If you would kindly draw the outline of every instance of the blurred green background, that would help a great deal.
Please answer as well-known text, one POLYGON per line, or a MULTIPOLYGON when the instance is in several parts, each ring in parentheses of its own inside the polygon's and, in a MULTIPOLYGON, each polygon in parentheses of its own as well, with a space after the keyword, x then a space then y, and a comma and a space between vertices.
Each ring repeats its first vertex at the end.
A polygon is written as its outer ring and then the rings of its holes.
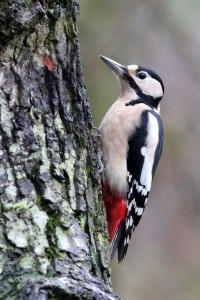
POLYGON ((80 10, 79 24, 81 53, 83 58, 85 78, 94 117, 94 125, 98 126, 104 114, 119 94, 119 88, 118 83, 110 69, 98 59, 100 53, 123 64, 137 64, 151 68, 157 72, 163 80, 165 85, 165 95, 161 105, 161 113, 163 118, 165 130, 165 139, 164 152, 155 177, 148 204, 143 217, 132 238, 128 253, 122 265, 118 265, 116 259, 112 264, 112 280, 114 291, 125 300, 193 300, 200 299, 200 154, 200 98, 199 94, 200 80, 200 1, 194 0, 150 0, 146 1, 142 0, 111 1, 105 0, 98 1, 80 0, 80 10))

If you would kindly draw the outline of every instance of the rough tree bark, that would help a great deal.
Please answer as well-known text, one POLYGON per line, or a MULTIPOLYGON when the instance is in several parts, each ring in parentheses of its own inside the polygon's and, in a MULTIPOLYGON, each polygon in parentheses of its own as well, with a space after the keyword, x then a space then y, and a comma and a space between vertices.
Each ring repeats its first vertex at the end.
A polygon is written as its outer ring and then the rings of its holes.
POLYGON ((100 191, 100 156, 98 132, 92 128, 92 118, 87 95, 83 80, 83 71, 80 57, 76 23, 79 6, 77 0, 1 0, 0 7, 0 299, 118 299, 112 293, 109 277, 109 254, 104 212, 100 191))

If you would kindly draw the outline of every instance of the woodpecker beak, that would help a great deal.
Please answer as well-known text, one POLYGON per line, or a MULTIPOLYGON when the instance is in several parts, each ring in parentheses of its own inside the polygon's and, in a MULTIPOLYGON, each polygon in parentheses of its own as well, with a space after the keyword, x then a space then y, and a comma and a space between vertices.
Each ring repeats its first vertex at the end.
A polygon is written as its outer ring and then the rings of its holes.
POLYGON ((104 56, 100 55, 100 57, 111 69, 118 77, 123 77, 126 72, 127 74, 127 67, 120 64, 104 56))

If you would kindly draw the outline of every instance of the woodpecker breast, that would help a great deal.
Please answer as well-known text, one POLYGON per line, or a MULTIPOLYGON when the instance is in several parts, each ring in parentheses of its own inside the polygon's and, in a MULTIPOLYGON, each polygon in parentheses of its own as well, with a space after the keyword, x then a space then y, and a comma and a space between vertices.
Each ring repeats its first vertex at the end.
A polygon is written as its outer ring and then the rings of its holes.
POLYGON ((146 105, 142 103, 132 106, 125 106, 126 103, 123 98, 119 98, 111 107, 106 114, 101 123, 99 128, 101 135, 101 144, 102 150, 104 154, 105 172, 104 173, 106 181, 108 182, 112 190, 118 193, 119 196, 126 197, 127 189, 127 160, 126 160, 128 149, 128 144, 129 138, 133 135, 135 131, 140 125, 141 119, 140 117, 143 111, 150 108, 146 105))

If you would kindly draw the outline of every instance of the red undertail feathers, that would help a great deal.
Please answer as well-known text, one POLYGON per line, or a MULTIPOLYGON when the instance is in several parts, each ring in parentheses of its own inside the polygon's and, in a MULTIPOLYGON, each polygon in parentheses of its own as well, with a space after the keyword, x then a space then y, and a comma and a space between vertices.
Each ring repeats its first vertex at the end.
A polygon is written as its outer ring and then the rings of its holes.
POLYGON ((120 197, 116 194, 110 190, 110 189, 107 183, 103 184, 103 199, 106 210, 107 223, 108 225, 109 241, 111 245, 111 259, 112 259, 117 249, 125 228, 126 214, 126 200, 121 197, 120 197))

